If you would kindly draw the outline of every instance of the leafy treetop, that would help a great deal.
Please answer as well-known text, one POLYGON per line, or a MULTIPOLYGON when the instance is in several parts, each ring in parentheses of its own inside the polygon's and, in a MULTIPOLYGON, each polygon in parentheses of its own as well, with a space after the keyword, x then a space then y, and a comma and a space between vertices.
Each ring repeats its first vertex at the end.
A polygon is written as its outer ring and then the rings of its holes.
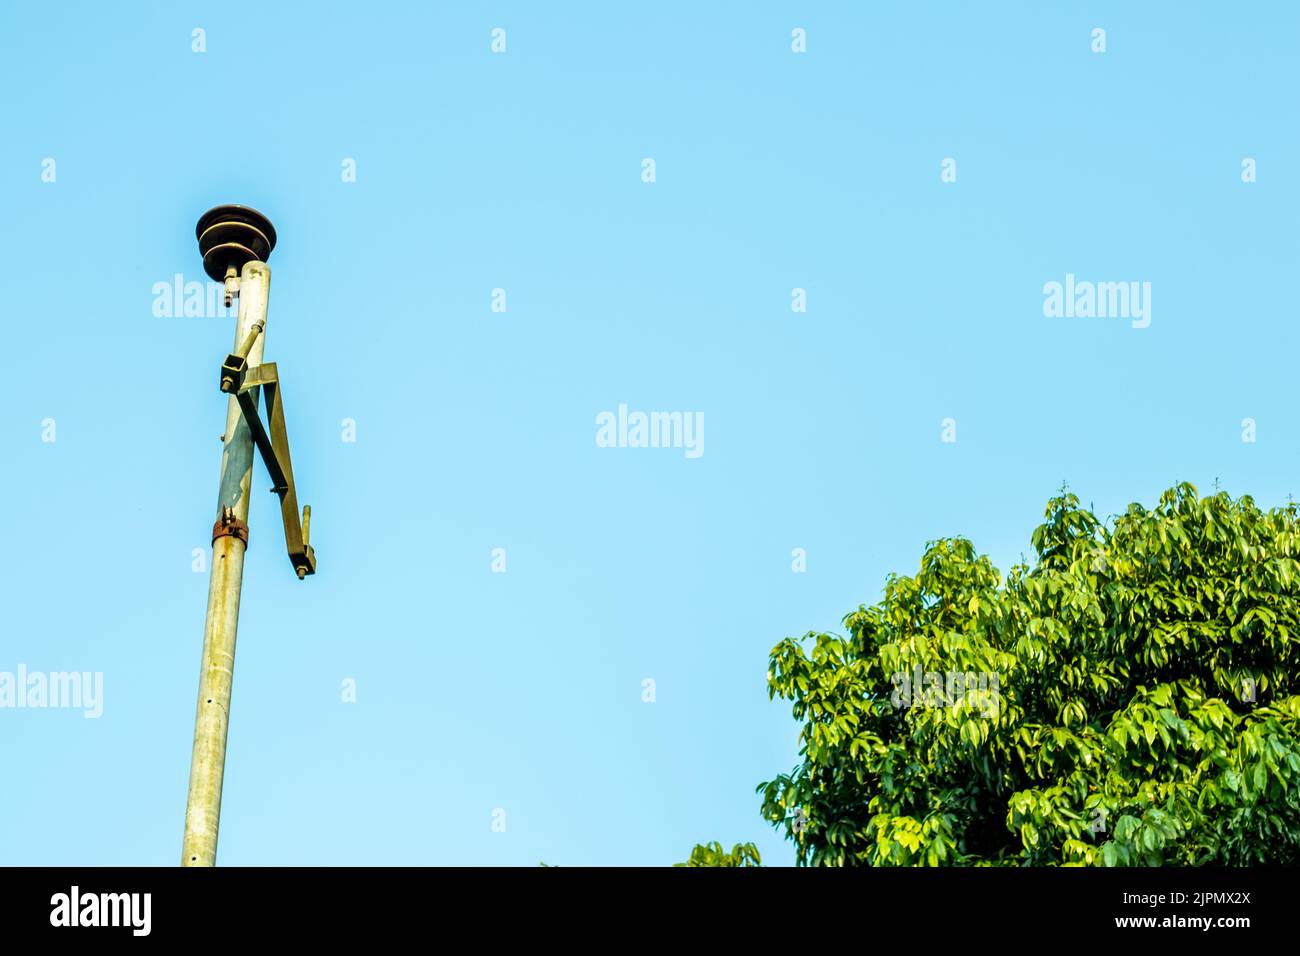
MULTIPOLYGON (((1012 567, 1006 577, 961 537, 930 543, 915 576, 890 576, 880 603, 860 607, 844 618, 847 635, 813 634, 780 642, 770 653, 769 694, 789 701, 801 728, 799 764, 759 787, 763 815, 793 843, 801 865, 1239 865, 1300 862, 1300 562, 1300 524, 1294 504, 1264 512, 1249 497, 1199 496, 1194 486, 1183 483, 1165 492, 1153 510, 1133 504, 1108 527, 1064 490, 1051 500, 1032 540, 1036 560, 1012 567)), ((689 865, 736 865, 695 861, 726 857, 698 846, 689 865)))

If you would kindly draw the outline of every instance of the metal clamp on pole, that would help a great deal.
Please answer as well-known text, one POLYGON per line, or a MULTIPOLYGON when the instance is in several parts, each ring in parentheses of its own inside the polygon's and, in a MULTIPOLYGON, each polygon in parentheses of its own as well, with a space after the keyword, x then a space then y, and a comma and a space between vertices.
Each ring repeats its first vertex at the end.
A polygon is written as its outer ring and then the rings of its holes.
MULTIPOLYGON (((265 363, 252 367, 237 367, 231 364, 231 359, 237 359, 242 364, 244 360, 233 354, 223 366, 223 374, 228 367, 234 374, 234 387, 226 388, 224 377, 222 391, 233 392, 238 401, 256 446, 273 481, 272 489, 280 498, 287 551, 300 580, 316 572, 316 562, 314 551, 309 544, 310 506, 305 508, 300 519, 277 368, 276 363, 265 363), (259 393, 266 406, 269 427, 261 421, 258 406, 259 393)), ((255 340, 256 331, 249 337, 255 340)))
POLYGON ((247 357, 264 328, 262 321, 254 324, 248 336, 235 352, 228 355, 222 366, 220 385, 220 390, 224 393, 232 393, 236 390, 240 377, 247 366, 247 357))
POLYGON ((233 508, 225 507, 221 516, 214 525, 212 535, 213 544, 219 537, 228 536, 240 539, 246 547, 249 543, 249 529, 246 523, 237 517, 233 508))

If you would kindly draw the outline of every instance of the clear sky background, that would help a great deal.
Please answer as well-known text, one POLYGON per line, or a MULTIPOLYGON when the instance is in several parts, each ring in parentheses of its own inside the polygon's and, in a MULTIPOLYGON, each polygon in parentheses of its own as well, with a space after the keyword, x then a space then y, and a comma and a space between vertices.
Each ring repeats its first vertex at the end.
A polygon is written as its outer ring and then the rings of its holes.
POLYGON ((672 864, 700 840, 756 841, 770 864, 794 857, 760 817, 756 785, 795 765, 797 725, 764 685, 768 650, 784 637, 837 628, 844 613, 879 598, 887 573, 913 571, 928 539, 964 534, 1005 569, 1026 551, 1047 499, 1064 481, 1104 516, 1184 479, 1277 506, 1300 487, 1296 271, 1300 152, 1293 4, 652 3, 280 3, 254 4, 4 2, 0 7, 0 234, 7 346, 0 386, 0 671, 103 671, 105 712, 0 709, 0 864, 178 864, 208 578, 190 567, 213 524, 225 406, 215 374, 234 337, 231 319, 155 316, 154 283, 203 279, 193 224, 213 204, 241 201, 265 211, 277 228, 266 355, 281 371, 300 500, 311 505, 319 574, 300 584, 283 550, 276 500, 257 464, 218 859, 223 864, 672 864), (704 413, 705 451, 597 448, 595 417, 618 407, 704 413), (1070 273, 1082 280, 1151 282, 1151 321, 1043 317, 1043 286, 1070 273), (506 548, 507 572, 492 573, 492 548, 506 548), (807 53, 791 52, 793 28, 807 30, 807 53), (807 312, 791 312, 793 288, 807 289, 807 312), (507 53, 490 51, 494 27, 506 29, 507 53), (193 28, 206 29, 207 53, 191 52, 193 28), (807 573, 792 573, 792 549, 806 549, 807 573), (506 289, 507 312, 491 312, 492 289, 506 289), (1106 29, 1106 53, 1092 52, 1092 28, 1106 29), (942 419, 955 419, 957 442, 941 442, 942 419))

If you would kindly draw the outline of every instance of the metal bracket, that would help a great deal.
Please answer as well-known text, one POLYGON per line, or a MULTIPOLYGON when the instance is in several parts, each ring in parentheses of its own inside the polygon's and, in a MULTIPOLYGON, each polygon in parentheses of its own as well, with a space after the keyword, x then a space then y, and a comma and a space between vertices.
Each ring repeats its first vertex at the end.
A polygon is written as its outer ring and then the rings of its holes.
POLYGON ((249 368, 245 357, 263 328, 256 324, 240 350, 227 356, 221 370, 220 391, 236 396, 255 443, 274 484, 273 491, 279 495, 287 550, 299 579, 316 572, 316 558, 309 542, 311 508, 305 506, 300 521, 276 363, 266 363, 249 368), (264 426, 259 414, 259 393, 265 403, 269 428, 264 426))

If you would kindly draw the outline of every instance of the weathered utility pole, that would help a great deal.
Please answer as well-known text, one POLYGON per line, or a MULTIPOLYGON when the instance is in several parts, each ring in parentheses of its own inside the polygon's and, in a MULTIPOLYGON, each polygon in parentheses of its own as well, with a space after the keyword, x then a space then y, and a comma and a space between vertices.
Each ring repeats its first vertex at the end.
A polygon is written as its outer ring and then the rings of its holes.
POLYGON ((196 230, 207 275, 225 284, 226 305, 237 295, 238 307, 234 349, 220 368, 219 390, 229 394, 211 568, 182 855, 182 866, 211 866, 215 863, 244 558, 249 542, 249 505, 255 445, 261 454, 279 495, 287 549, 299 579, 315 573, 315 555, 308 542, 310 507, 304 508, 300 525, 276 365, 262 363, 270 279, 268 259, 277 237, 269 219, 249 207, 225 204, 202 215, 196 230), (266 407, 270 433, 258 414, 259 399, 266 407))

